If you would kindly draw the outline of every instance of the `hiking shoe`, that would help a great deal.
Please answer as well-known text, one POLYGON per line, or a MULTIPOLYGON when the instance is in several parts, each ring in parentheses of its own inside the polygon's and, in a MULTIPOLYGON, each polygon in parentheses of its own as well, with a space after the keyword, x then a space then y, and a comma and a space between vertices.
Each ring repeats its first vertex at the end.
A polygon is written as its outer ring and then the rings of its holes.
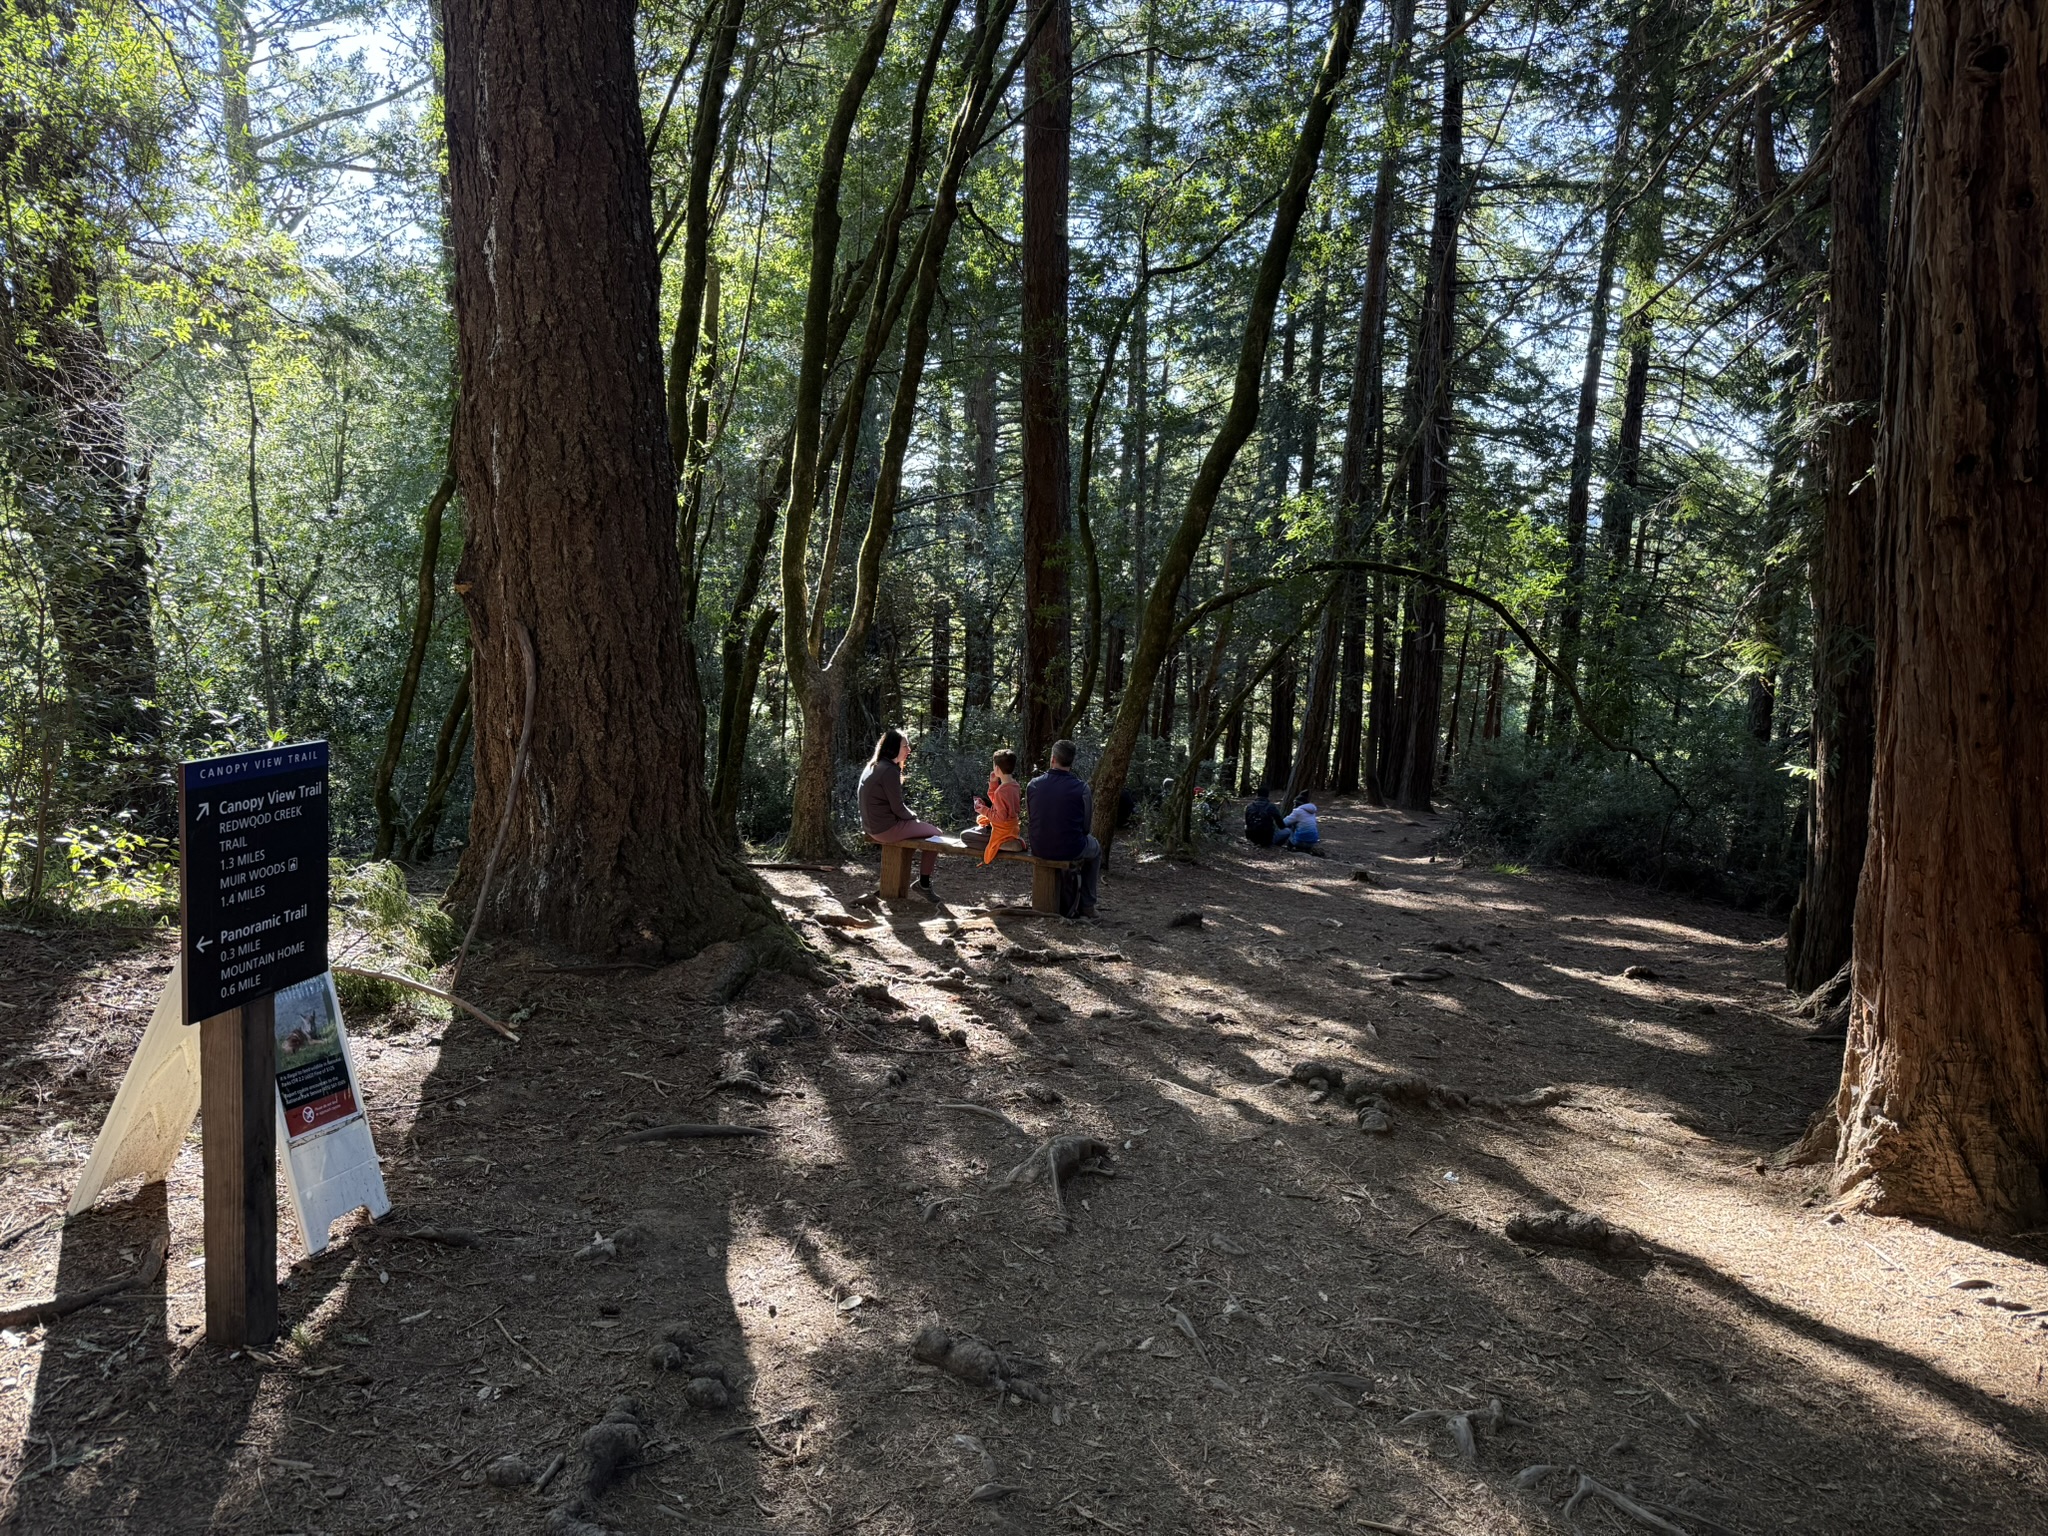
POLYGON ((923 899, 936 904, 938 900, 930 879, 920 878, 914 882, 911 888, 911 893, 923 899))

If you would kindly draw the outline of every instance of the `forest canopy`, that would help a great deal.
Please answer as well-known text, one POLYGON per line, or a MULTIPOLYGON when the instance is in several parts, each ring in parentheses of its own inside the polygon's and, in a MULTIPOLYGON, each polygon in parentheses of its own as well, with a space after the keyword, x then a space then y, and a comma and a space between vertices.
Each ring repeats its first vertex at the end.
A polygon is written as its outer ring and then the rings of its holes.
MULTIPOLYGON (((1833 107, 1820 8, 1719 5, 1364 7, 1284 250, 1275 221, 1339 11, 1184 2, 970 11, 945 2, 867 10, 736 3, 640 7, 633 36, 677 480, 678 558, 714 816, 731 839, 819 844, 851 817, 850 775, 884 724, 918 731, 920 789, 958 814, 991 746, 1113 736, 1153 598, 1260 325, 1250 416, 1163 612, 1171 622, 1132 729, 1129 777, 1161 832, 1185 842, 1197 801, 1270 784, 1448 803, 1475 849, 1678 884, 1783 912, 1800 884, 1811 788, 1815 569, 1830 400, 1821 368, 1833 107), (836 177, 839 232, 816 291, 820 178, 836 177), (1325 563, 1347 558, 1438 573, 1500 606, 1420 581, 1325 563), (798 540, 786 515, 793 441, 812 462, 798 540), (1577 686, 1562 688, 1500 610, 1577 686), (1262 317, 1261 265, 1279 278, 1262 317)), ((416 3, 12 3, 4 9, 6 361, 0 531, 0 876, 11 899, 152 879, 175 758, 315 735, 335 742, 337 827, 350 847, 422 860, 466 837, 470 633, 453 585, 469 509, 448 473, 457 384, 441 17, 416 3)))

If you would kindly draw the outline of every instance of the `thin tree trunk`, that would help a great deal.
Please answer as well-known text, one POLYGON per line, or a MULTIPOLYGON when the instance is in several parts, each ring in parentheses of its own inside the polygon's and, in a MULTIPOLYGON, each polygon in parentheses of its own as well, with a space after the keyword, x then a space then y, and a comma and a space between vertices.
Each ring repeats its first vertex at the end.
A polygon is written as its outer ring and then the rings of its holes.
POLYGON ((1266 747, 1262 769, 1262 781, 1271 788, 1280 788, 1289 784, 1293 774, 1293 757, 1295 745, 1294 725, 1297 709, 1297 669, 1291 654, 1273 669, 1269 687, 1269 710, 1266 747))
POLYGON ((2048 878, 2048 624, 2048 542, 2041 424, 2048 407, 2040 361, 2048 330, 2048 224, 2038 178, 2048 159, 2048 17, 2039 3, 1926 0, 1916 8, 1906 91, 1906 132, 1892 232, 1876 533, 1876 741, 1869 847, 1855 919, 1852 1004, 1840 1095, 1839 1187, 1869 1209, 1996 1233, 2041 1227, 2048 1216, 2048 998, 2040 894, 2048 878))
MULTIPOLYGON (((1414 396, 1420 433, 1411 503, 1416 529, 1416 564, 1434 573, 1447 573, 1450 526, 1449 485, 1452 420, 1451 362, 1454 357, 1459 231, 1465 196, 1463 156, 1465 0, 1446 0, 1443 101, 1441 110, 1435 202, 1418 347, 1414 396)), ((1429 811, 1434 789, 1447 608, 1441 589, 1432 586, 1411 592, 1406 668, 1401 683, 1395 759, 1397 770, 1396 803, 1407 810, 1429 811)))
POLYGON ((1071 534, 1069 419, 1068 322, 1072 27, 1069 0, 1039 0, 1049 15, 1032 45, 1027 65, 1024 121, 1020 309, 1020 419, 1022 443, 1025 758, 1039 762, 1061 730, 1069 705, 1072 626, 1068 540, 1071 534))
MULTIPOLYGON (((696 677, 687 664, 676 541, 676 479, 668 438, 657 307, 659 276, 629 0, 447 0, 447 98, 460 372, 456 466, 468 514, 460 583, 472 624, 478 825, 495 826, 512 791, 513 749, 527 712, 518 631, 529 631, 540 662, 529 755, 482 919, 484 928, 589 952, 663 958, 732 937, 795 952, 766 892, 716 841, 701 766, 696 677)), ((466 859, 455 893, 476 902, 480 872, 466 859)))
POLYGON ((991 363, 971 374, 967 388, 967 413, 972 443, 973 490, 967 539, 967 569, 964 590, 964 710, 985 720, 993 708, 995 683, 993 615, 988 595, 990 586, 988 536, 996 515, 995 482, 998 470, 997 376, 991 363))
MULTIPOLYGON (((1565 520, 1566 568, 1561 604, 1558 663, 1576 676, 1583 624, 1594 441, 1608 337, 1611 296, 1623 228, 1622 201, 1627 183, 1638 92, 1634 77, 1640 65, 1638 37, 1634 25, 1617 60, 1615 140, 1607 174, 1601 238, 1591 301, 1587 344, 1580 382, 1565 520)), ((1570 726, 1570 697, 1561 691, 1556 701, 1556 725, 1561 735, 1570 726)))
POLYGON ((1276 207, 1274 223, 1251 292, 1230 403, 1215 438, 1194 477, 1180 522, 1167 546, 1145 608, 1127 688, 1094 775, 1094 833, 1106 851, 1113 841, 1117 806, 1157 678, 1169 650, 1179 593, 1196 557, 1227 474, 1255 426, 1274 312, 1355 41, 1362 0, 1339 0, 1332 17, 1330 39, 1276 207))
POLYGON ((685 200, 683 261, 677 316, 670 349, 667 409, 668 432, 678 475, 684 473, 690 461, 690 400, 696 384, 695 358, 704 319, 711 227, 710 184, 718 151, 727 84, 746 0, 722 0, 721 10, 710 37, 691 134, 685 200))
POLYGON ((1883 64, 1873 0, 1833 0, 1828 21, 1834 112, 1838 115, 1830 173, 1831 226, 1825 391, 1831 410, 1824 441, 1826 475, 1822 524, 1814 575, 1813 796, 1805 876, 1788 930, 1785 979, 1794 991, 1812 990, 1850 956, 1858 885, 1868 836, 1876 704, 1873 648, 1878 498, 1870 472, 1876 453, 1876 400, 1883 386, 1883 114, 1871 107, 1850 118, 1846 106, 1883 64))
POLYGON ((373 775, 373 801, 377 825, 373 858, 390 859, 399 836, 403 812, 393 788, 431 635, 435 615, 438 562, 444 513, 456 490, 456 475, 452 459, 422 515, 421 547, 409 647, 387 731, 384 746, 373 775))
POLYGON ((951 648, 952 614, 950 601, 942 595, 933 600, 931 615, 931 650, 928 715, 928 730, 942 736, 950 734, 951 714, 951 648))
POLYGON ((1362 758, 1364 723, 1364 687, 1366 671, 1366 620, 1364 614, 1352 613, 1344 623, 1332 787, 1340 794, 1358 793, 1363 783, 1362 758))
POLYGON ((444 716, 437 737, 432 768, 422 804, 406 830, 398 855, 407 862, 422 863, 432 858, 447 800, 472 732, 471 673, 466 667, 444 716))

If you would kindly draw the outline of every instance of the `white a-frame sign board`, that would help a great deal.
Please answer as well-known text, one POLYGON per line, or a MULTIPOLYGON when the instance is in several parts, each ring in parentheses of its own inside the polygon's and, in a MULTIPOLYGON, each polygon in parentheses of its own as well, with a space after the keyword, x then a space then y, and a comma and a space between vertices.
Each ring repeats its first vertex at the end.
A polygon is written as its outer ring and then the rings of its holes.
MULTIPOLYGON (((332 1222, 362 1206, 379 1219, 391 1209, 355 1074, 331 972, 275 993, 277 1091, 274 1097, 287 1191, 308 1254, 324 1251, 332 1222)), ((200 1032, 182 1022, 184 990, 180 959, 167 978, 140 1045, 70 1200, 68 1215, 88 1209, 106 1186, 134 1177, 154 1182, 166 1178, 200 1106, 200 1032)))

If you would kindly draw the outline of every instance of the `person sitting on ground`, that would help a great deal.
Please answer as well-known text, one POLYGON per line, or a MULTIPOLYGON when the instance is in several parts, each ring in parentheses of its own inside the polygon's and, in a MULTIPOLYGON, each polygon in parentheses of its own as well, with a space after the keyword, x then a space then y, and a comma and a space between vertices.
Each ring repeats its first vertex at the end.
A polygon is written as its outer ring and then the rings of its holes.
MULTIPOLYGON (((916 817, 904 803, 902 774, 911 752, 911 744, 905 732, 892 728, 882 732, 873 755, 859 777, 858 801, 863 828, 870 841, 884 845, 943 835, 940 828, 916 817)), ((920 874, 912 890, 923 899, 937 902, 931 880, 937 864, 937 851, 926 849, 920 852, 920 874)))
POLYGON ((1318 808, 1304 795, 1298 798, 1294 810, 1280 822, 1284 835, 1281 846, 1311 852, 1319 852, 1318 808))
POLYGON ((1052 745, 1049 770, 1032 780, 1027 788, 1029 849, 1033 856, 1049 860, 1082 860, 1079 914, 1084 918, 1095 918, 1102 849, 1091 832, 1093 807, 1091 787, 1073 772, 1077 749, 1074 742, 1063 738, 1052 745))
POLYGON ((1270 788, 1262 783, 1257 789, 1255 797, 1244 809, 1245 837, 1255 846, 1269 848, 1273 846, 1282 820, 1281 814, 1270 798, 1270 788))
POLYGON ((987 800, 976 796, 977 826, 962 833, 962 841, 983 851, 982 863, 993 863, 999 852, 1022 852, 1025 846, 1021 836, 1022 808, 1022 788, 1016 777, 1017 753, 1005 747, 993 753, 987 800))

